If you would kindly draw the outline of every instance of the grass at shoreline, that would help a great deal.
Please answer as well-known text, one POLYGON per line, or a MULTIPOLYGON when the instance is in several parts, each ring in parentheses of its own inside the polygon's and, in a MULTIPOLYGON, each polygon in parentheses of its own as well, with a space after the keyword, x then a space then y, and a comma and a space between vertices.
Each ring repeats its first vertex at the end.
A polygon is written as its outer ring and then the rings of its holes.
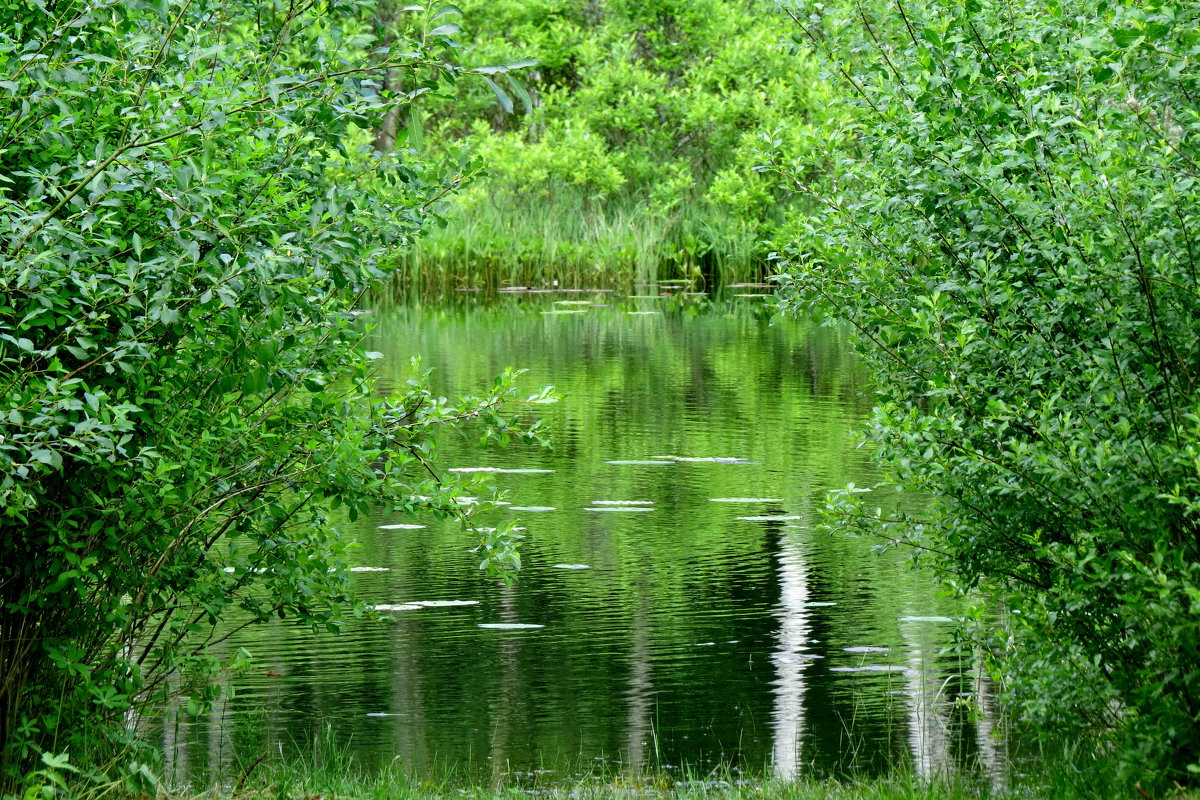
POLYGON ((430 230, 403 259, 402 274, 415 285, 467 285, 488 287, 545 282, 623 282, 683 278, 715 282, 760 281, 769 270, 760 226, 699 205, 686 205, 671 213, 658 212, 641 199, 628 196, 593 202, 571 187, 561 186, 529 197, 514 189, 498 188, 484 199, 451 209, 446 227, 430 230))
POLYGON ((1058 762, 996 782, 980 774, 954 774, 923 778, 904 770, 884 776, 821 778, 802 775, 793 780, 771 777, 751 777, 727 770, 664 772, 586 773, 570 778, 533 774, 506 774, 493 783, 465 781, 453 771, 434 779, 415 778, 399 766, 373 771, 358 770, 351 759, 335 756, 319 768, 303 762, 265 766, 244 780, 203 791, 198 787, 168 794, 180 800, 292 800, 558 800, 706 800, 718 798, 722 800, 979 800, 989 798, 1020 798, 1024 800, 1078 800, 1101 798, 1200 800, 1200 792, 1171 785, 1148 791, 1132 781, 1118 778, 1105 762, 1088 759, 1084 764, 1058 762))

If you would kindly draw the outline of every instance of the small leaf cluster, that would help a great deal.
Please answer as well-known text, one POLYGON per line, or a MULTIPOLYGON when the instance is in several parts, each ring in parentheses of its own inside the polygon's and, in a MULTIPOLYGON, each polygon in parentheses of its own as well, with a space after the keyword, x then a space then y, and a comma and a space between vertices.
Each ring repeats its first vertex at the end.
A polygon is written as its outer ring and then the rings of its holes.
POLYGON ((867 434, 894 480, 931 497, 927 518, 904 526, 885 520, 884 534, 921 548, 965 590, 982 588, 1006 599, 1012 612, 993 645, 1001 675, 1024 716, 1075 734, 1084 729, 1114 737, 1129 768, 1180 781, 1200 771, 1200 318, 1198 215, 1200 204, 1200 7, 1160 2, 1127 5, 1051 0, 788 4, 797 49, 821 56, 854 119, 831 133, 821 158, 795 159, 766 150, 763 169, 818 205, 779 252, 784 307, 849 322, 877 385, 877 405, 867 434))
MULTIPOLYGON (((361 20, 370 4, 337 0, 304 4, 176 0, 39 0, 5 5, 0 20, 0 453, 0 707, 1 778, 7 782, 50 749, 92 764, 128 743, 129 721, 168 695, 189 695, 197 712, 213 697, 207 681, 220 665, 216 623, 235 618, 251 625, 276 616, 333 632, 358 613, 343 566, 348 542, 334 524, 378 508, 466 516, 460 488, 436 473, 436 431, 474 426, 496 439, 539 440, 541 430, 515 404, 514 372, 480 396, 453 402, 432 396, 419 374, 398 397, 378 398, 371 378, 377 353, 363 352, 359 298, 388 277, 381 260, 422 233, 429 206, 463 182, 463 174, 419 159, 410 148, 387 156, 356 154, 353 143, 389 110, 423 93, 385 90, 384 74, 401 70, 428 91, 458 79, 449 34, 400 38, 384 48, 361 20)), ((501 536, 488 566, 501 573, 518 566, 514 540, 501 536)))

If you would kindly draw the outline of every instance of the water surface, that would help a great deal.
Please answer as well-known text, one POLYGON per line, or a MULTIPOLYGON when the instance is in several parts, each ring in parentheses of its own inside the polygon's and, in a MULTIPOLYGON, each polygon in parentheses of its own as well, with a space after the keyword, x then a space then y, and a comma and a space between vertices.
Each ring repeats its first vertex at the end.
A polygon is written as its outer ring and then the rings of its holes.
POLYGON ((258 626, 239 640, 259 659, 206 724, 166 726, 168 766, 194 776, 251 762, 263 752, 288 755, 337 742, 366 767, 398 760, 419 775, 454 769, 471 780, 536 773, 566 777, 597 764, 609 770, 729 767, 759 774, 951 770, 998 761, 988 719, 972 724, 956 698, 986 691, 967 662, 941 653, 957 610, 939 597, 933 577, 909 567, 902 554, 876 552, 871 541, 829 535, 813 529, 827 489, 879 480, 851 435, 871 404, 840 331, 772 318, 759 297, 708 299, 548 293, 379 309, 371 317, 373 348, 384 353, 380 390, 399 389, 417 352, 443 394, 479 391, 508 365, 525 367, 528 391, 553 383, 565 400, 540 410, 550 425, 554 449, 481 449, 474 440, 447 440, 440 456, 445 467, 489 477, 511 503, 480 525, 516 518, 527 529, 520 580, 507 588, 483 578, 457 523, 383 515, 344 526, 358 541, 355 581, 367 601, 391 609, 391 625, 359 625, 339 636, 318 638, 286 623, 258 626))

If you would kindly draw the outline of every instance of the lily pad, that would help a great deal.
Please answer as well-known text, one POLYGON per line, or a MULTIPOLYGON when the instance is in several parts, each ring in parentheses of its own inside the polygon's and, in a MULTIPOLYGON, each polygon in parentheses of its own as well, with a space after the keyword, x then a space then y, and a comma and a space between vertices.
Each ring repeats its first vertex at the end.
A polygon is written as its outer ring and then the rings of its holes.
POLYGON ((426 600, 422 601, 414 601, 404 605, 411 605, 426 608, 433 608, 456 607, 478 605, 480 601, 476 600, 426 600))
POLYGON ((527 630, 544 628, 545 626, 540 624, 522 623, 480 623, 477 627, 486 629, 503 630, 527 630))
POLYGON ((803 519, 805 517, 798 515, 752 515, 750 516, 740 516, 735 518, 739 520, 762 522, 782 521, 803 519))
POLYGON ((584 508, 585 511, 600 512, 650 512, 656 510, 652 507, 640 506, 599 506, 597 507, 588 507, 584 508))
POLYGON ((398 523, 377 526, 379 530, 413 530, 426 528, 426 526, 421 524, 398 523))
POLYGON ((741 498, 736 497, 732 498, 710 498, 709 502, 734 503, 781 503, 785 501, 780 498, 741 498))
POLYGON ((460 467, 448 469, 448 472, 459 473, 485 473, 508 474, 548 474, 556 472, 552 469, 520 468, 477 467, 476 467, 460 467))
POLYGON ((567 570, 584 570, 591 569, 591 566, 586 564, 578 564, 560 563, 551 565, 551 568, 567 570))
POLYGON ((664 456, 652 456, 652 458, 659 459, 668 459, 675 462, 698 463, 715 463, 728 464, 751 465, 760 463, 740 458, 728 457, 687 457, 663 455, 664 456))

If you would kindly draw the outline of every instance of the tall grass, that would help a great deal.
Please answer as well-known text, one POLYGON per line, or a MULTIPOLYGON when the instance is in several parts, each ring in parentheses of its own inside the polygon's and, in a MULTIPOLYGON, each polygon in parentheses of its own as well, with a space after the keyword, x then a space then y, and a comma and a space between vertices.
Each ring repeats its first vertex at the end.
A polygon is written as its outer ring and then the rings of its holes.
MULTIPOLYGON (((1001 784, 978 776, 950 775, 924 779, 903 771, 883 777, 802 778, 790 779, 749 777, 726 768, 700 771, 665 772, 583 773, 569 778, 528 775, 503 775, 490 782, 464 782, 451 771, 435 779, 414 777, 398 765, 370 773, 356 771, 350 761, 341 764, 329 763, 317 768, 301 763, 276 766, 233 788, 215 789, 200 796, 241 800, 312 798, 358 800, 463 800, 632 800, 637 797, 664 800, 880 800, 979 800, 990 798, 1069 800, 1154 797, 1138 786, 1117 781, 1113 773, 1098 765, 1092 771, 1073 763, 1043 765, 1042 769, 1001 784)), ((1173 790, 1168 795, 1181 800, 1200 800, 1198 793, 1173 790)))
POLYGON ((600 200, 591 199, 574 186, 555 184, 527 194, 512 186, 488 186, 488 194, 466 197, 446 215, 446 227, 435 229, 402 259, 404 280, 414 286, 444 285, 492 289, 507 285, 586 284, 610 285, 684 278, 709 284, 761 280, 767 271, 766 246, 760 241, 763 228, 759 221, 744 220, 710 205, 690 202, 670 212, 655 208, 645 199, 626 194, 600 200))

